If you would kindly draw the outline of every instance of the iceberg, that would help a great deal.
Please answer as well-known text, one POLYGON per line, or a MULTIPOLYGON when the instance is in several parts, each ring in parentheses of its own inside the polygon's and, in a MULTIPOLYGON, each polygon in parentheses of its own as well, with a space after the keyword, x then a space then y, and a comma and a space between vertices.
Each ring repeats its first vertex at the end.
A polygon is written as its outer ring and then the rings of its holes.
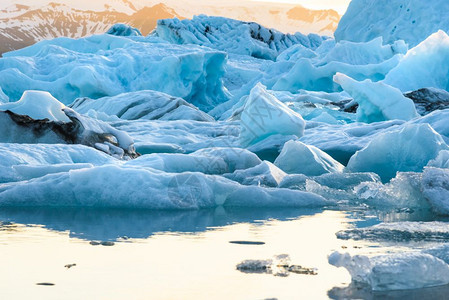
POLYGON ((85 168, 107 164, 117 164, 119 160, 103 152, 87 146, 81 145, 47 144, 27 144, 5 143, 0 143, 0 183, 27 180, 33 178, 41 177, 47 174, 53 173, 66 172, 72 169, 76 169, 85 168))
POLYGON ((258 58, 274 60, 281 52, 294 45, 299 44, 311 49, 315 49, 326 39, 315 34, 304 35, 300 33, 290 34, 284 34, 273 29, 269 29, 253 22, 246 22, 220 17, 212 17, 203 15, 199 15, 190 20, 169 19, 159 20, 156 28, 153 34, 156 36, 175 44, 196 44, 231 53, 247 55, 258 58))
POLYGON ((422 188, 424 197, 428 200, 431 206, 433 211, 437 214, 442 215, 449 215, 449 169, 441 169, 429 167, 423 171, 422 188))
POLYGON ((449 71, 449 35, 445 32, 441 30, 430 36, 414 48, 408 51, 407 53, 397 66, 392 69, 385 77, 384 83, 398 88, 403 92, 409 92, 424 88, 437 88, 449 91, 449 79, 447 75, 449 71))
POLYGON ((345 40, 359 42, 366 42, 381 36, 386 43, 392 43, 398 40, 403 40, 412 47, 415 46, 424 40, 430 35, 439 30, 449 31, 449 21, 442 16, 442 12, 449 10, 449 3, 444 0, 423 1, 419 0, 353 0, 342 18, 334 35, 337 41, 345 40))
POLYGON ((375 291, 385 291, 415 289, 445 285, 449 283, 449 265, 444 261, 437 257, 427 253, 421 252, 410 252, 389 254, 370 257, 362 255, 356 255, 352 256, 347 253, 343 254, 338 252, 333 252, 329 257, 329 263, 337 267, 343 267, 347 269, 351 275, 353 281, 367 284, 375 291))
POLYGON ((133 139, 126 133, 115 128, 104 122, 80 115, 71 109, 66 107, 50 94, 46 92, 38 91, 26 91, 20 101, 0 105, 0 123, 4 129, 0 134, 0 142, 5 143, 42 143, 55 144, 59 143, 76 144, 81 144, 93 147, 116 157, 124 159, 136 158, 138 155, 135 151, 133 139))
POLYGON ((84 98, 78 98, 68 106, 82 114, 87 114, 92 111, 99 113, 104 113, 110 116, 116 116, 121 119, 130 120, 135 120, 139 119, 146 120, 184 120, 209 121, 215 120, 206 113, 181 98, 172 96, 161 92, 147 90, 134 92, 125 93, 110 97, 103 97, 98 99, 84 98))
POLYGON ((7 183, 0 185, 0 207, 84 207, 107 208, 134 208, 159 210, 164 209, 173 209, 178 210, 208 208, 219 206, 258 207, 321 207, 327 205, 334 205, 335 203, 312 193, 282 189, 271 189, 255 186, 246 187, 223 177, 192 172, 176 173, 168 173, 149 168, 123 166, 117 165, 107 165, 51 174, 38 178, 25 181, 7 183))
POLYGON ((268 161, 264 161, 258 165, 254 167, 242 170, 236 170, 235 172, 228 174, 224 174, 224 177, 240 183, 244 185, 252 185, 270 187, 278 187, 281 182, 287 175, 286 173, 268 161))
POLYGON ((378 81, 383 80, 388 73, 399 64, 403 56, 407 51, 407 47, 399 41, 391 45, 383 46, 381 38, 367 43, 361 43, 341 42, 334 45, 333 47, 322 53, 319 52, 320 48, 316 50, 317 56, 312 58, 302 57, 297 60, 294 65, 284 72, 276 77, 272 89, 280 91, 288 91, 294 93, 298 93, 300 89, 312 91, 337 92, 341 91, 340 86, 333 81, 333 77, 338 73, 342 73, 355 79, 361 81, 367 79, 374 81, 378 81))
POLYGON ((6 111, 8 110, 16 114, 21 115, 26 115, 33 119, 38 120, 42 120, 46 119, 50 121, 70 122, 70 120, 67 116, 62 110, 66 107, 61 103, 48 92, 40 91, 36 91, 30 90, 24 92, 20 100, 16 102, 0 104, 0 111, 6 111))
POLYGON ((246 102, 240 117, 240 125, 241 129, 240 138, 241 144, 245 147, 247 147, 261 141, 266 138, 277 134, 284 135, 293 135, 300 137, 304 134, 305 122, 302 117, 270 94, 262 84, 257 84, 252 90, 246 102))
POLYGON ((288 141, 284 146, 281 153, 277 158, 274 163, 277 167, 290 174, 303 174, 309 176, 318 176, 326 173, 343 172, 344 166, 335 160, 330 156, 328 154, 313 146, 307 145, 299 141, 288 141))
POLYGON ((413 101, 405 97, 400 90, 380 82, 373 83, 372 81, 368 79, 362 82, 359 82, 341 73, 337 73, 334 77, 334 81, 340 85, 347 93, 351 95, 358 104, 357 115, 357 121, 368 123, 398 119, 408 121, 418 116, 413 101))
POLYGON ((141 32, 136 28, 130 26, 126 24, 120 23, 116 23, 118 24, 114 24, 106 33, 111 35, 120 36, 142 36, 141 32))
POLYGON ((441 136, 428 124, 406 124, 397 130, 378 135, 364 148, 353 155, 347 165, 347 170, 354 172, 373 172, 379 175, 383 181, 388 181, 396 176, 397 171, 407 172, 405 171, 421 172, 430 160, 435 159, 441 150, 448 150, 448 147, 441 136))
POLYGON ((79 39, 58 38, 53 40, 40 42, 24 49, 6 53, 0 59, 0 85, 7 96, 13 100, 18 99, 25 90, 37 89, 48 91, 63 103, 68 104, 80 97, 98 98, 143 90, 155 90, 182 98, 204 110, 209 110, 228 99, 228 94, 223 85, 222 79, 226 60, 226 53, 194 45, 171 45, 159 39, 148 37, 124 37, 105 34, 79 39))

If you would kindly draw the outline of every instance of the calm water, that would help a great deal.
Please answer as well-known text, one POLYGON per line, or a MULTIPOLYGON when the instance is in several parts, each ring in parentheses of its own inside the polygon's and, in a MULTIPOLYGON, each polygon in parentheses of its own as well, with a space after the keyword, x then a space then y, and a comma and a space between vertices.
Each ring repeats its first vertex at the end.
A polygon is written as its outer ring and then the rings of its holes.
POLYGON ((177 212, 157 212, 120 210, 32 209, 1 209, 0 214, 0 299, 265 299, 269 298, 288 299, 320 299, 353 297, 370 298, 411 298, 431 296, 435 298, 449 294, 449 288, 445 287, 411 292, 401 292, 374 295, 362 288, 350 285, 350 277, 346 270, 333 267, 327 263, 327 256, 334 250, 347 251, 353 254, 370 254, 389 251, 401 251, 405 245, 381 245, 370 242, 337 240, 335 232, 352 227, 370 226, 383 221, 426 219, 426 216, 410 214, 308 210, 233 210, 219 208, 212 210, 177 212), (318 269, 318 275, 291 274, 285 277, 268 274, 247 274, 236 270, 236 265, 247 259, 268 259, 279 254, 290 254, 292 264, 318 269), (245 245, 229 243, 229 241, 263 241, 264 245, 245 245), (38 283, 52 283, 52 286, 35 285, 38 283), (63 267, 69 264, 77 264, 70 268, 63 267), (105 245, 93 245, 101 242, 105 245))

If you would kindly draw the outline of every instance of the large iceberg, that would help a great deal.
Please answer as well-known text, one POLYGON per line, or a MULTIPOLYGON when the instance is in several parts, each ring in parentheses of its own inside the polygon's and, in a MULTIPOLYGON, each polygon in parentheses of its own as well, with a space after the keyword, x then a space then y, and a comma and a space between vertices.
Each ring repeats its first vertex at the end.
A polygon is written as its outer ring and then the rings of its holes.
POLYGON ((168 93, 174 96, 180 97, 206 111, 227 99, 228 95, 223 86, 222 79, 226 57, 226 53, 194 45, 170 45, 158 39, 139 37, 123 37, 104 34, 80 39, 60 38, 48 41, 43 41, 27 48, 6 53, 0 59, 0 85, 7 96, 13 100, 18 99, 25 90, 36 89, 48 91, 66 105, 79 97, 99 98, 123 93, 149 89, 168 93))
POLYGON ((157 26, 153 34, 172 43, 181 44, 196 44, 232 53, 248 55, 258 58, 274 60, 281 52, 294 45, 299 44, 311 49, 315 49, 323 43, 324 38, 314 34, 304 35, 300 33, 290 34, 284 34, 273 29, 269 29, 253 22, 246 22, 220 17, 211 17, 203 15, 199 15, 190 20, 168 19, 158 21, 157 26))
POLYGON ((449 9, 449 3, 444 0, 434 0, 430 1, 414 0, 352 0, 345 14, 342 18, 335 33, 335 37, 337 41, 346 40, 360 42, 366 42, 381 36, 387 44, 399 40, 404 40, 412 47, 418 44, 436 31, 441 30, 449 31, 449 21, 443 13, 449 9))
POLYGON ((246 187, 222 177, 189 172, 181 173, 168 173, 144 167, 130 167, 115 165, 103 165, 105 166, 86 168, 51 174, 38 178, 25 181, 7 183, 0 185, 0 206, 57 207, 104 207, 127 208, 160 209, 192 209, 216 207, 221 205, 228 206, 261 207, 321 207, 335 203, 312 193, 283 189, 269 189, 257 186, 246 187))

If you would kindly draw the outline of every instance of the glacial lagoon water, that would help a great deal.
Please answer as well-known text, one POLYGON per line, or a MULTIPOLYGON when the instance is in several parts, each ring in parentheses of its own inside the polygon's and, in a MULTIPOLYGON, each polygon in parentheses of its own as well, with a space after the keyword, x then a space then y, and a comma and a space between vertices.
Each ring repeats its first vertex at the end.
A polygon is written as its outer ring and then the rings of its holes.
POLYGON ((326 257, 335 250, 357 254, 371 254, 401 251, 430 245, 418 242, 386 243, 370 241, 338 240, 335 233, 344 229, 367 227, 381 222, 404 221, 429 221, 434 219, 422 212, 382 212, 357 209, 349 211, 287 209, 232 209, 220 207, 212 210, 178 211, 144 211, 126 210, 14 208, 0 210, 0 299, 105 299, 339 299, 352 298, 375 299, 439 299, 449 292, 448 286, 420 290, 374 294, 365 288, 351 284, 351 277, 345 269, 331 266, 326 257), (236 269, 237 265, 245 260, 269 259, 278 254, 289 254, 292 264, 316 269, 318 275, 306 275, 287 272, 281 276, 260 272, 242 272, 236 269), (257 244, 245 243, 229 243, 233 241, 262 242, 257 244))

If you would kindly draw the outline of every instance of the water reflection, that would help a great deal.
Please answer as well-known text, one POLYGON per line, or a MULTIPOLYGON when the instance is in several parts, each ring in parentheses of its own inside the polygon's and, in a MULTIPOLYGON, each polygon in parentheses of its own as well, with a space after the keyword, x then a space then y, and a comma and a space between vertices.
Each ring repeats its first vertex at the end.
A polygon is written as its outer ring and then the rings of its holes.
POLYGON ((144 239, 160 232, 169 232, 192 233, 203 232, 209 229, 237 223, 261 223, 266 220, 274 219, 282 221, 294 219, 304 216, 310 216, 322 212, 322 210, 300 209, 232 209, 219 207, 215 209, 205 210, 179 211, 160 211, 115 209, 57 208, 53 209, 45 208, 2 208, 0 212, 0 221, 7 225, 4 229, 10 228, 12 223, 17 223, 29 225, 40 225, 47 229, 57 231, 69 231, 69 237, 87 240, 114 241, 128 239, 144 239))
POLYGON ((380 300, 389 299, 405 299, 409 300, 434 299, 447 299, 449 292, 449 285, 435 287, 422 289, 412 290, 393 291, 385 292, 374 292, 367 286, 355 283, 351 283, 348 287, 338 287, 331 289, 328 293, 329 298, 334 299, 361 299, 372 300, 376 299, 380 300))

